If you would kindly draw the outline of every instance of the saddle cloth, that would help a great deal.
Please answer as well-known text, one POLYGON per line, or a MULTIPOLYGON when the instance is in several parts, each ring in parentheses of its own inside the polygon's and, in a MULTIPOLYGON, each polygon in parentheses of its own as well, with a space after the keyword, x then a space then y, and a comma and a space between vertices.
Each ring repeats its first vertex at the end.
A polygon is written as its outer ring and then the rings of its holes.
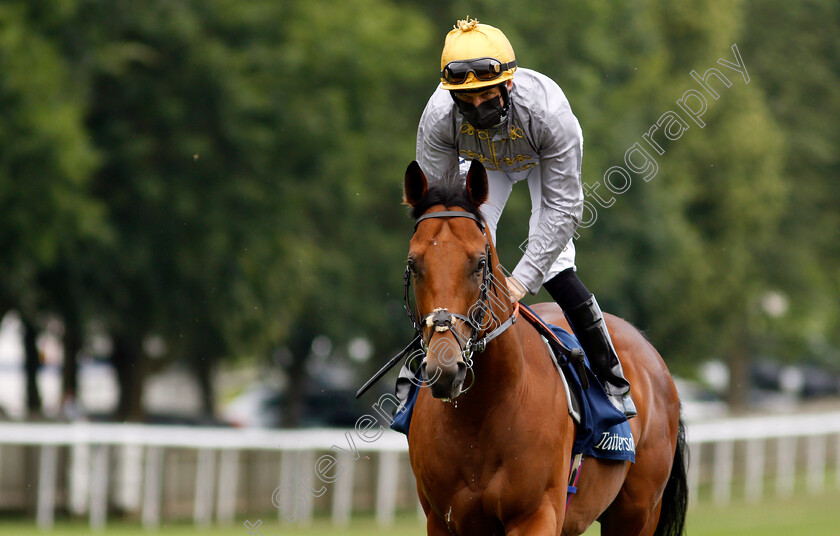
MULTIPOLYGON (((545 323, 530 308, 520 303, 521 316, 530 322, 541 333, 549 348, 549 353, 566 386, 569 397, 569 409, 577 425, 576 438, 572 449, 573 453, 604 459, 635 462, 635 444, 627 417, 611 403, 589 364, 588 358, 583 357, 584 368, 577 367, 569 358, 572 349, 582 349, 578 339, 560 327, 545 323), (585 370, 588 386, 584 388, 578 373, 580 369, 585 370)), ((395 413, 391 428, 408 436, 412 414, 420 388, 412 382, 405 399, 395 413)), ((422 380, 419 370, 415 374, 416 380, 422 380)))

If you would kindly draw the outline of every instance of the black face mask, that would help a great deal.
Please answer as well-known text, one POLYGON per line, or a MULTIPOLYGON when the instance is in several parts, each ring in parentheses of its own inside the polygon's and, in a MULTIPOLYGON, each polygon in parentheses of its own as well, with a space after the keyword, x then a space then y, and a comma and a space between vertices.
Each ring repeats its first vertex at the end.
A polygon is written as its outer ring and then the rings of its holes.
POLYGON ((506 95, 506 88, 504 88, 501 96, 484 102, 477 107, 459 98, 453 94, 452 96, 460 113, 469 124, 478 129, 486 129, 494 127, 502 123, 506 118, 509 107, 506 95))

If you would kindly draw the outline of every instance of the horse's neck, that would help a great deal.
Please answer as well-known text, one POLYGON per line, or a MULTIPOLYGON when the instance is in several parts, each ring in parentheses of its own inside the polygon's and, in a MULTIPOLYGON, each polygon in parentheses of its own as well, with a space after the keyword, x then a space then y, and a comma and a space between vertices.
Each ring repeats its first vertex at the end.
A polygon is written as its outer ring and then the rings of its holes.
POLYGON ((522 388, 527 372, 518 326, 514 324, 497 338, 490 342, 484 352, 474 356, 473 371, 475 375, 475 381, 470 393, 470 398, 481 404, 493 403, 506 393, 514 393, 522 388))

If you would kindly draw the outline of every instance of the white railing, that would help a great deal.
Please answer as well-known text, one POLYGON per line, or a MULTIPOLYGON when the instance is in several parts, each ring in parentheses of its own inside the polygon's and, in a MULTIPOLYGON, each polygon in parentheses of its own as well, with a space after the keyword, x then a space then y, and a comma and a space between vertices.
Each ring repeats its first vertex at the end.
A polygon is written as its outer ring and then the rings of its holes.
POLYGON ((711 485, 711 497, 716 503, 725 504, 732 500, 735 476, 743 488, 743 497, 749 501, 759 501, 763 495, 766 476, 775 479, 775 494, 783 497, 790 496, 794 491, 797 473, 804 471, 807 493, 819 493, 825 489, 827 476, 833 470, 836 488, 840 489, 840 412, 827 412, 773 416, 733 418, 689 424, 686 435, 692 454, 688 476, 690 495, 697 500, 702 484, 711 485))
MULTIPOLYGON (((58 505, 77 515, 88 515, 92 528, 104 527, 110 505, 139 513, 144 526, 155 529, 177 504, 191 513, 196 524, 232 523, 236 515, 275 513, 282 520, 311 521, 316 509, 329 513, 336 524, 347 524, 354 509, 373 510, 380 525, 392 524, 397 508, 418 509, 413 481, 407 466, 407 445, 404 436, 388 431, 378 436, 377 427, 353 430, 261 430, 115 424, 28 424, 0 423, 0 510, 14 508, 7 488, 22 489, 21 483, 35 484, 36 523, 43 528, 52 527, 58 505), (327 483, 323 486, 316 473, 327 483)), ((776 493, 783 496, 793 493, 798 473, 803 473, 808 492, 817 493, 826 487, 826 475, 835 472, 835 486, 840 487, 840 412, 718 420, 688 424, 688 437, 692 461, 688 476, 691 498, 725 503, 740 495, 754 501, 762 498, 766 477, 774 477, 776 493)))
MULTIPOLYGON (((367 458, 374 453, 378 462, 375 511, 380 524, 387 525, 393 521, 400 458, 407 450, 406 437, 388 430, 373 442, 358 440, 355 431, 328 429, 298 430, 273 430, 88 423, 62 424, 0 423, 0 510, 9 506, 2 503, 5 475, 4 452, 9 446, 38 448, 36 517, 39 527, 50 528, 54 523, 59 471, 59 449, 68 450, 68 510, 76 514, 88 513, 93 529, 105 526, 109 504, 118 501, 124 510, 134 507, 140 512, 143 525, 151 529, 161 525, 164 470, 164 453, 171 450, 190 450, 196 453, 193 493, 193 517, 196 524, 207 525, 215 519, 222 524, 231 523, 235 516, 240 474, 240 454, 244 452, 262 452, 278 458, 280 468, 272 485, 263 490, 264 503, 280 502, 280 520, 292 518, 302 522, 312 520, 316 492, 310 492, 311 500, 301 501, 295 498, 296 487, 305 494, 315 475, 316 453, 336 452, 335 446, 367 458), (291 497, 272 496, 277 489, 290 492, 291 497), (114 493, 108 495, 112 480, 118 485, 114 493), (115 451, 118 459, 110 460, 115 451)), ((348 521, 352 510, 354 463, 348 456, 335 456, 343 477, 334 484, 332 515, 337 524, 348 521)))

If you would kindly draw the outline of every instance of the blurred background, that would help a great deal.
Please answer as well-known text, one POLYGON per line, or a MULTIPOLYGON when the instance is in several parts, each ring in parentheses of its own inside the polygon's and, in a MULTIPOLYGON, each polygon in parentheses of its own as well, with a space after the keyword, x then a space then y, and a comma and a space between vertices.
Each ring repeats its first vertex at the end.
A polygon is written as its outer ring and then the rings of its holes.
MULTIPOLYGON (((290 528, 250 529, 242 520, 283 519, 271 502, 274 488, 321 449, 327 449, 393 385, 393 373, 359 401, 354 390, 413 337, 402 307, 402 272, 412 225, 401 202, 404 167, 414 158, 415 130, 426 101, 437 85, 443 37, 457 19, 471 15, 506 32, 520 64, 550 75, 565 91, 586 137, 582 180, 593 186, 668 112, 682 114, 689 128, 673 142, 656 135, 664 154, 652 153, 659 170, 647 181, 639 174, 579 232, 577 263, 583 279, 606 310, 630 320, 648 336, 678 380, 687 419, 699 425, 753 416, 823 412, 836 426, 840 385, 840 160, 840 4, 831 0, 572 1, 256 0, 1 0, 0 5, 0 482, 0 530, 23 535, 31 527, 93 526, 111 531, 177 525, 237 523, 219 534, 298 534, 290 528), (715 67, 729 76, 730 88, 712 78, 720 98, 710 99, 700 127, 677 104, 687 90, 703 90, 691 75, 715 67), (206 448, 160 439, 187 426, 208 433, 206 448), (338 431, 306 455, 294 447, 308 429, 338 431), (233 433, 265 446, 228 458, 222 445, 233 433), (734 62, 735 44, 750 81, 716 61, 734 62), (284 456, 266 446, 282 444, 297 454, 284 456), (79 425, 100 440, 79 440, 79 425)), ((407 517, 402 533, 421 533, 406 459, 372 451, 358 461, 348 511, 374 517, 364 534, 407 517), (381 484, 382 474, 402 474, 393 484, 381 484)), ((813 439, 787 432, 761 449, 761 471, 811 453, 829 463, 803 462, 808 478, 770 486, 816 491, 819 473, 833 490, 840 458, 836 433, 813 439)), ((530 210, 527 187, 515 188, 499 227, 501 263, 511 269, 519 259, 530 210)), ((697 456, 696 492, 730 503, 711 476, 726 458, 697 456)), ((337 489, 313 504, 314 520, 345 512, 337 489)), ((730 477, 757 452, 755 444, 730 442, 730 477)), ((705 451, 724 456, 728 446, 705 451)))

